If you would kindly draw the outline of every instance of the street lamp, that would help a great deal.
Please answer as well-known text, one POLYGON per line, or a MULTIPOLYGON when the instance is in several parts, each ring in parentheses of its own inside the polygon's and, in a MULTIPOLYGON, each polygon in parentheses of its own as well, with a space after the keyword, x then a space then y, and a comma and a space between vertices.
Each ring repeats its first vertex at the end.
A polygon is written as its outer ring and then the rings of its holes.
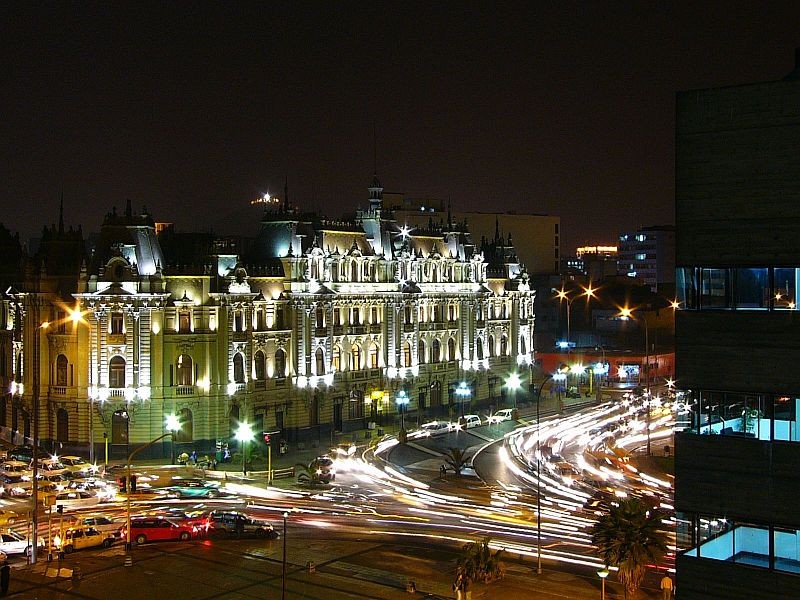
POLYGON ((540 466, 540 400, 542 391, 544 386, 547 381, 554 377, 555 374, 550 374, 542 381, 537 390, 536 409, 536 426, 537 424, 536 447, 537 483, 537 574, 542 574, 541 557, 541 481, 540 477, 541 473, 540 466))
POLYGON ((397 394, 395 400, 396 405, 400 413, 401 423, 401 438, 405 431, 404 422, 404 418, 405 410, 409 402, 409 398, 405 389, 401 389, 397 394))
POLYGON ((176 465, 176 451, 175 447, 176 443, 176 433, 181 430, 182 426, 178 417, 174 413, 165 416, 165 429, 172 433, 171 448, 171 464, 176 465))
POLYGON ((512 393, 513 403, 513 408, 516 409, 516 391, 520 388, 522 383, 519 375, 516 371, 508 376, 505 383, 506 387, 510 389, 512 393))
POLYGON ((587 304, 589 298, 595 297, 595 289, 592 288, 590 283, 589 287, 585 288, 581 287, 583 291, 572 297, 570 297, 568 292, 563 288, 560 290, 556 290, 556 296, 560 302, 566 301, 567 305, 567 343, 570 343, 570 315, 572 303, 577 299, 583 296, 587 296, 587 304))
POLYGON ((605 581, 609 574, 609 571, 605 568, 597 572, 598 575, 601 579, 601 600, 605 600, 605 581))
POLYGON ((468 400, 471 395, 471 391, 469 387, 466 382, 462 380, 457 387, 455 391, 455 394, 459 400, 460 407, 461 417, 464 417, 464 402, 468 400))
POLYGON ((287 524, 288 512, 284 512, 282 516, 283 518, 283 547, 282 570, 282 600, 285 600, 286 584, 286 538, 287 524))
MULTIPOLYGON (((645 395, 647 399, 646 421, 647 437, 646 451, 648 456, 651 456, 650 424, 650 401, 649 372, 650 368, 649 359, 649 336, 647 319, 643 316, 640 320, 635 317, 632 309, 626 307, 621 309, 620 313, 620 317, 624 319, 632 319, 638 322, 644 323, 645 337, 645 395)), ((641 384, 641 374, 639 378, 641 384)))
POLYGON ((234 438, 241 442, 243 467, 243 475, 246 475, 246 444, 254 439, 254 434, 251 425, 245 422, 240 422, 234 438))

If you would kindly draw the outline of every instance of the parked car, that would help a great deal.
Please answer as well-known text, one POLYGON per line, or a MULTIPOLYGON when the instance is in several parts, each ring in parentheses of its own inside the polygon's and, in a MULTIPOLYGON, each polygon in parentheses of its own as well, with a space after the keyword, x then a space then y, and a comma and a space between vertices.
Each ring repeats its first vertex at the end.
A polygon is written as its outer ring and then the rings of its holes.
POLYGON ((513 420, 514 416, 514 409, 506 408, 507 409, 502 409, 489 416, 486 423, 492 424, 496 424, 504 421, 508 421, 513 420))
MULTIPOLYGON (((180 523, 174 521, 163 517, 158 516, 156 517, 136 517, 131 519, 131 540, 138 544, 143 544, 150 541, 189 540, 197 533, 196 528, 190 524, 180 523)), ((127 535, 124 525, 122 530, 122 537, 126 537, 127 535)))
POLYGON ((42 502, 46 503, 45 498, 54 497, 53 506, 63 506, 65 510, 69 510, 94 507, 100 502, 100 498, 96 495, 86 491, 72 490, 66 490, 53 494, 41 494, 42 502))
MULTIPOLYGON (((38 460, 38 473, 41 475, 60 475, 66 472, 66 468, 59 460, 51 458, 41 459, 38 460)), ((30 462, 29 470, 33 471, 33 461, 30 462)))
MULTIPOLYGON (((23 461, 29 464, 32 459, 33 455, 33 447, 29 445, 25 445, 21 446, 16 446, 7 452, 10 459, 23 461)), ((49 457, 51 454, 39 446, 37 454, 39 458, 45 457, 49 457)))
POLYGON ((86 526, 71 528, 66 531, 63 538, 53 545, 57 548, 68 554, 76 550, 95 547, 109 548, 116 539, 114 533, 108 532, 102 532, 95 528, 86 526))
MULTIPOLYGON (((26 537, 14 531, 9 530, 0 534, 0 552, 6 555, 23 554, 26 556, 30 556, 31 552, 31 545, 26 537)), ((43 546, 42 540, 40 540, 40 546, 43 546)))
POLYGON ((32 476, 32 471, 30 468, 28 463, 22 461, 11 459, 13 460, 8 460, 0 464, 0 474, 4 474, 23 475, 29 478, 32 476))
POLYGON ((482 422, 480 416, 472 414, 462 416, 459 420, 460 425, 464 428, 467 429, 481 426, 482 422))
POLYGON ((94 466, 83 458, 79 456, 60 456, 60 461, 68 472, 75 473, 88 473, 94 470, 94 466))
POLYGON ((20 518, 19 514, 12 510, 0 509, 0 526, 6 526, 11 525, 18 521, 20 518))
POLYGON ((83 516, 78 518, 75 523, 75 526, 89 527, 93 528, 102 533, 110 533, 115 536, 118 536, 120 530, 123 525, 122 522, 116 521, 106 516, 97 516, 91 515, 89 516, 83 516))
POLYGON ((451 432, 453 429, 452 423, 441 421, 435 421, 423 424, 419 430, 432 436, 451 432))
POLYGON ((320 478, 325 484, 336 479, 336 471, 333 460, 327 455, 317 457, 316 461, 316 465, 319 472, 320 478))
POLYGON ((212 511, 210 514, 210 533, 221 535, 235 535, 239 536, 252 535, 258 537, 274 539, 279 536, 271 524, 265 521, 252 518, 240 512, 234 511, 212 511))

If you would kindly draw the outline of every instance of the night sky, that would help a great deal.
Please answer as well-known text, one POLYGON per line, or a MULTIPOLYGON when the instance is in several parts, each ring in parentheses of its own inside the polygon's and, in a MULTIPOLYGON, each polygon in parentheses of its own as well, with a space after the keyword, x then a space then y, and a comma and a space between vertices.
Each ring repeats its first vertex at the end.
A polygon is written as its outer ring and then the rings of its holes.
POLYGON ((14 3, 0 7, 0 221, 26 238, 57 219, 59 196, 64 193, 66 221, 96 232, 104 214, 130 198, 136 211, 144 204, 157 221, 174 221, 178 228, 253 235, 258 212, 247 203, 262 192, 281 193, 287 176, 291 202, 335 216, 365 202, 373 171, 373 123, 377 134, 377 172, 386 190, 426 197, 451 198, 455 209, 533 212, 561 215, 565 253, 583 241, 612 242, 620 230, 674 222, 674 96, 680 90, 780 79, 794 67, 794 48, 800 45, 800 7, 795 3, 754 2, 751 8, 730 8, 729 3, 553 3, 527 10, 463 3, 188 3, 14 3))

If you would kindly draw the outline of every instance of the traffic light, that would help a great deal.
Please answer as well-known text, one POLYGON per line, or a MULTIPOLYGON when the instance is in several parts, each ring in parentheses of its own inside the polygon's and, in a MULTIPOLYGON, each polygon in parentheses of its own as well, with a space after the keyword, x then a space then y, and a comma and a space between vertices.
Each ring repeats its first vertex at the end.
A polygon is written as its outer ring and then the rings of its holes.
POLYGON ((268 445, 270 445, 271 440, 271 436, 269 433, 265 433, 263 436, 264 442, 268 445))
POLYGON ((121 477, 117 480, 119 488, 119 492, 126 493, 127 489, 126 483, 126 479, 125 477, 121 477))
POLYGON ((136 493, 137 489, 137 476, 135 475, 131 475, 130 479, 131 493, 136 493))

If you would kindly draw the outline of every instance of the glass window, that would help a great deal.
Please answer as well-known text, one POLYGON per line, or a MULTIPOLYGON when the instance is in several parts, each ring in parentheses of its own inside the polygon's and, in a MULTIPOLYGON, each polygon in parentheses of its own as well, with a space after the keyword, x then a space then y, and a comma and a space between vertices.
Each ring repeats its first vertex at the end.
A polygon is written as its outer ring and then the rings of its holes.
POLYGON ((796 418, 798 406, 800 403, 800 398, 795 398, 788 396, 775 397, 773 408, 773 430, 772 437, 774 440, 791 441, 798 441, 798 431, 796 418))
POLYGON ((59 354, 56 361, 56 386, 67 386, 67 374, 68 360, 65 355, 59 354))
POLYGON ((774 556, 774 566, 775 570, 800 573, 800 531, 796 530, 786 530, 775 528, 773 532, 774 556))
POLYGON ((774 302, 775 309, 795 309, 797 300, 797 268, 775 268, 774 273, 774 302))
POLYGON ((441 348, 440 343, 438 339, 433 339, 431 346, 431 362, 436 363, 440 361, 441 348))
POLYGON ((120 356, 114 356, 109 363, 109 387, 114 388, 125 388, 125 366, 126 364, 125 359, 120 356))
POLYGON ((378 368, 378 348, 374 343, 370 347, 369 353, 370 369, 374 369, 378 368))
POLYGON ((193 385, 193 363, 192 359, 189 355, 183 354, 177 358, 177 385, 182 386, 188 386, 193 385))
POLYGON ((315 374, 319 376, 325 374, 324 356, 324 352, 322 348, 317 348, 315 355, 315 374))
POLYGON ((729 285, 728 280, 728 273, 726 269, 708 269, 704 268, 701 272, 700 298, 701 304, 701 308, 730 308, 728 289, 729 285))
POLYGON ((738 309, 766 309, 769 305, 769 298, 770 294, 768 268, 742 268, 733 270, 734 282, 734 306, 738 309))
POLYGON ((275 353, 274 360, 275 369, 274 376, 278 378, 283 378, 286 374, 286 359, 285 350, 278 348, 275 353))
POLYGON ((354 344, 351 348, 350 359, 350 370, 357 370, 361 369, 361 349, 358 345, 354 344))
POLYGON ((261 381, 265 380, 265 356, 263 351, 259 350, 255 353, 254 359, 254 363, 255 379, 261 381))
MULTIPOLYGON (((245 383, 244 366, 244 359, 241 353, 237 352, 233 357, 234 377, 234 381, 237 383, 245 383)), ((179 381, 180 379, 180 372, 179 374, 179 381)))
POLYGON ((407 340, 403 346, 403 366, 407 368, 412 367, 411 349, 411 345, 407 340))
POLYGON ((338 345, 334 345, 332 351, 332 368, 335 373, 341 371, 341 349, 338 345))
POLYGON ((110 334, 122 334, 124 329, 123 322, 123 315, 120 311, 111 313, 110 321, 111 329, 110 334))

